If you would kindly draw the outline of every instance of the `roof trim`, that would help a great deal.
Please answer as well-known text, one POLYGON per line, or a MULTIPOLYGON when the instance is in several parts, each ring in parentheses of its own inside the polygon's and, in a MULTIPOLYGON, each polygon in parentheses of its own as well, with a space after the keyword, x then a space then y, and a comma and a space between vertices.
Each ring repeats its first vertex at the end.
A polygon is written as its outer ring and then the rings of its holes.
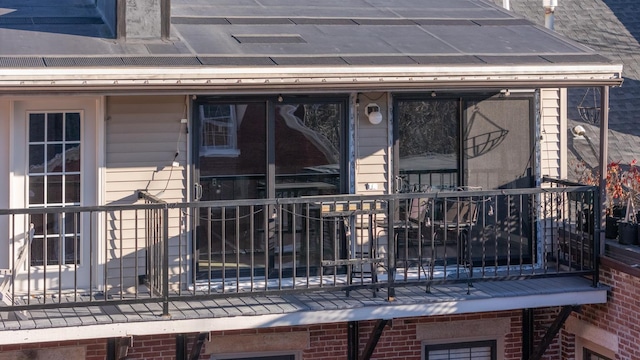
POLYGON ((618 86, 622 84, 622 64, 602 64, 564 65, 550 64, 546 65, 511 65, 437 66, 414 65, 394 66, 294 66, 194 67, 117 67, 32 68, 0 69, 0 91, 48 91, 65 90, 69 91, 114 90, 188 90, 263 91, 290 89, 382 89, 391 90, 395 89, 461 87, 503 87, 518 88, 584 86, 618 86))

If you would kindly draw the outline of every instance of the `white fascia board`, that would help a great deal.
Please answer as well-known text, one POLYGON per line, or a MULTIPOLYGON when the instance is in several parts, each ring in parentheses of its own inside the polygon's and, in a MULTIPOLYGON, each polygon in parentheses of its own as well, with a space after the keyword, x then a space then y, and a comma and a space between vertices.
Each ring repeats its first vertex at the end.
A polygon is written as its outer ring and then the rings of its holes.
POLYGON ((160 317, 154 321, 91 325, 60 328, 14 330, 1 332, 0 345, 72 340, 163 334, 221 331, 319 324, 369 320, 463 314, 514 310, 518 309, 606 303, 608 288, 602 287, 587 291, 578 291, 554 294, 544 294, 508 297, 488 297, 483 299, 415 304, 390 304, 386 306, 303 312, 283 314, 271 314, 252 316, 241 316, 221 318, 207 318, 176 320, 160 317))
POLYGON ((622 82, 622 65, 608 64, 595 65, 506 66, 392 66, 306 67, 187 67, 153 68, 126 67, 116 68, 46 68, 12 69, 0 70, 0 89, 37 87, 54 89, 60 87, 90 88, 95 87, 118 89, 130 87, 142 87, 183 88, 203 86, 222 86, 230 88, 251 86, 259 88, 275 85, 297 87, 308 85, 322 86, 349 85, 353 87, 367 85, 439 83, 456 83, 523 84, 535 82, 566 83, 572 82, 617 85, 622 82))

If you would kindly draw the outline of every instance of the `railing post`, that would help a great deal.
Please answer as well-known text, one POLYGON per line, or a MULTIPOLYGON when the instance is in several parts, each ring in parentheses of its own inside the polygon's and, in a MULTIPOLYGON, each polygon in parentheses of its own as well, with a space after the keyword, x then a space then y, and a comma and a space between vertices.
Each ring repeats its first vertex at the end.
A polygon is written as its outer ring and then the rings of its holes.
POLYGON ((163 312, 162 316, 167 317, 169 316, 169 210, 166 204, 163 210, 163 233, 162 237, 163 245, 162 270, 163 274, 162 285, 163 312))
MULTIPOLYGON (((603 230, 601 224, 600 218, 600 214, 594 210, 590 220, 594 225, 594 230, 592 236, 593 240, 591 246, 593 247, 592 256, 593 271, 594 273, 592 277, 592 286, 597 287, 599 283, 599 259, 601 251, 601 234, 603 230)), ((592 200, 593 205, 593 209, 601 209, 601 199, 595 189, 590 191, 590 196, 592 200)))
POLYGON ((396 255, 395 253, 396 245, 395 228, 394 228, 396 212, 394 199, 388 199, 387 216, 387 239, 388 247, 387 251, 388 259, 388 301, 395 301, 395 291, 394 287, 396 268, 396 255))

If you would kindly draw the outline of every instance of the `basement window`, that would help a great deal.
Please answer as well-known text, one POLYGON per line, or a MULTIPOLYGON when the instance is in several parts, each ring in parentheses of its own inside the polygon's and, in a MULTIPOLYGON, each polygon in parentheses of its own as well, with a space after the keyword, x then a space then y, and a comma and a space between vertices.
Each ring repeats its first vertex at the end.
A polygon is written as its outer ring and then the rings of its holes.
POLYGON ((497 360, 496 341, 494 340, 489 340, 487 341, 483 341, 456 343, 445 344, 427 345, 425 347, 425 360, 497 360))
POLYGON ((296 356, 292 354, 287 354, 285 355, 267 355, 253 356, 249 355, 239 356, 225 357, 212 356, 210 360, 296 360, 296 356))

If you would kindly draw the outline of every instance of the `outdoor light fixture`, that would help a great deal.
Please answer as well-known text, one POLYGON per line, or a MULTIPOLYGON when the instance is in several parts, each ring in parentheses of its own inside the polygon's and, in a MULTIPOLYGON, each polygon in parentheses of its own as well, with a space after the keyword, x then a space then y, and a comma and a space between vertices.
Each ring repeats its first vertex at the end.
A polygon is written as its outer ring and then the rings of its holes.
POLYGON ((369 122, 374 125, 380 124, 382 121, 383 117, 380 111, 380 109, 379 105, 373 103, 369 103, 365 108, 366 113, 368 117, 369 122))
POLYGON ((571 131, 574 137, 574 139, 584 139, 585 137, 586 131, 584 127, 580 125, 579 125, 572 127, 571 131))

